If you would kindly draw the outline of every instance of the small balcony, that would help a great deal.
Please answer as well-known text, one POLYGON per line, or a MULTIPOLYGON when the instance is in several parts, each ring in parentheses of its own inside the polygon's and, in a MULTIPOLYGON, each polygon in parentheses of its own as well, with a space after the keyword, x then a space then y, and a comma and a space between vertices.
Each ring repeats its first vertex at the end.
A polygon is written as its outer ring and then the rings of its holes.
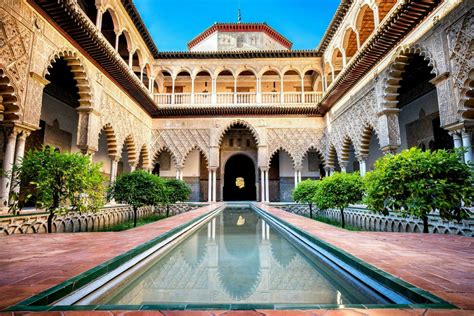
POLYGON ((250 92, 218 92, 214 94, 210 93, 154 93, 154 100, 160 109, 190 108, 209 107, 217 105, 237 107, 256 106, 268 107, 269 106, 276 107, 280 106, 291 107, 300 107, 304 106, 311 107, 315 107, 320 101, 322 97, 322 92, 264 92, 260 93, 250 92))

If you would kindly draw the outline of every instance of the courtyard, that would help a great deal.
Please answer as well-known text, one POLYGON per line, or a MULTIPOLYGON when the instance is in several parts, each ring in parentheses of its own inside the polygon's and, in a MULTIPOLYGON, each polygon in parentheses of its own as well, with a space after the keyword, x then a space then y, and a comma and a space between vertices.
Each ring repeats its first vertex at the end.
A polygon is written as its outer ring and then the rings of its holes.
POLYGON ((175 2, 135 0, 78 0, 72 1, 0 0, 0 251, 0 315, 136 315, 474 315, 474 136, 473 1, 451 0, 345 0, 264 2, 247 0, 223 4, 219 0, 175 2))

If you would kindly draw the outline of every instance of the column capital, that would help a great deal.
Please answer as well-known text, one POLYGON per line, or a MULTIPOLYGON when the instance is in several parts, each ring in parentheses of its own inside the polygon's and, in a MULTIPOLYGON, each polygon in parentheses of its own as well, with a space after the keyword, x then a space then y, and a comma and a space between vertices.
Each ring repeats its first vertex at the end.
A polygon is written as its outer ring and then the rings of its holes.
POLYGON ((109 159, 110 158, 112 162, 119 162, 121 158, 121 156, 117 155, 109 155, 109 159))
POLYGON ((358 161, 366 161, 368 157, 368 155, 364 155, 360 154, 361 155, 357 155, 356 158, 358 161))
POLYGON ((98 150, 88 145, 81 145, 83 146, 78 146, 80 149, 82 154, 85 155, 93 155, 98 150))
POLYGON ((270 168, 267 166, 260 166, 259 168, 260 170, 265 172, 269 170, 270 168))

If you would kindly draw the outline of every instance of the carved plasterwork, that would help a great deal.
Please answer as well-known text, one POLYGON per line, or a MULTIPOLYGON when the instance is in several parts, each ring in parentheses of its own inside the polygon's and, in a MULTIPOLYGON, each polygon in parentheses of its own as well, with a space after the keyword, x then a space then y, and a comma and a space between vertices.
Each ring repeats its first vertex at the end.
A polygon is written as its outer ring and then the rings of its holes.
MULTIPOLYGON (((33 40, 33 35, 30 29, 29 29, 18 20, 8 13, 4 8, 0 8, 0 66, 4 67, 10 78, 12 86, 13 84, 17 90, 18 106, 23 107, 23 102, 27 88, 27 77, 30 60, 30 53, 33 40)), ((21 109, 19 114, 21 117, 21 109)))
MULTIPOLYGON (((379 128, 377 120, 377 108, 375 90, 371 89, 359 99, 351 103, 346 107, 343 106, 340 111, 336 112, 330 123, 331 127, 331 132, 329 136, 329 143, 333 145, 336 149, 338 157, 344 156, 343 153, 344 141, 351 140, 357 155, 360 155, 365 139, 365 132, 368 127, 372 128, 377 135, 379 135, 379 128)), ((329 149, 328 147, 325 151, 327 157, 329 149)))
POLYGON ((268 158, 267 165, 269 165, 272 157, 278 150, 283 150, 287 152, 292 159, 294 167, 298 169, 302 167, 303 159, 309 149, 315 149, 322 153, 324 150, 326 137, 324 137, 324 128, 270 128, 267 130, 268 146, 268 158))
POLYGON ((94 135, 99 135, 100 129, 108 124, 110 124, 114 129, 117 140, 117 152, 120 153, 127 137, 131 136, 133 140, 135 147, 139 149, 145 144, 149 143, 150 135, 150 129, 132 113, 126 109, 126 108, 107 93, 103 92, 101 98, 99 109, 100 115, 100 124, 96 126, 92 126, 94 135))
POLYGON ((465 16, 455 22, 447 29, 448 39, 449 58, 452 71, 453 84, 456 89, 459 102, 458 111, 465 118, 473 116, 472 112, 472 108, 465 108, 466 98, 466 94, 471 87, 467 84, 474 78, 469 78, 473 71, 474 67, 474 13, 474 9, 472 9, 467 12, 465 16))
POLYGON ((156 158, 157 153, 161 152, 165 148, 169 150, 175 160, 178 167, 184 166, 187 155, 193 150, 196 149, 200 151, 205 157, 208 162, 209 160, 210 134, 209 129, 167 129, 163 130, 154 130, 152 134, 152 144, 151 151, 156 158))

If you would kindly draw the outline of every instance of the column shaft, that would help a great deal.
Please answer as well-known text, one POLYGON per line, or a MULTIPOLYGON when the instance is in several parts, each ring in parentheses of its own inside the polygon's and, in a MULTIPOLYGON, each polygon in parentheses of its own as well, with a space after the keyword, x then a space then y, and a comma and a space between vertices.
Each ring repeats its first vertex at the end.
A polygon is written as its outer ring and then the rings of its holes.
POLYGON ((118 159, 114 158, 112 158, 111 161, 110 178, 110 184, 113 184, 115 180, 117 175, 118 165, 118 159))
POLYGON ((464 154, 464 160, 467 164, 468 163, 473 161, 472 144, 472 137, 470 133, 468 132, 462 132, 462 144, 465 149, 467 149, 467 150, 464 154))
POLYGON ((269 202, 269 174, 268 170, 265 170, 265 194, 266 202, 269 202))
POLYGON ((215 202, 216 202, 217 187, 216 186, 217 178, 216 176, 217 170, 214 170, 212 171, 213 175, 212 174, 213 182, 213 192, 212 201, 215 202))
POLYGON ((265 202, 265 177, 264 170, 262 169, 260 170, 261 178, 260 190, 261 192, 261 201, 264 202, 265 202))
POLYGON ((208 175, 208 202, 212 202, 212 172, 213 171, 209 170, 208 175))
POLYGON ((3 164, 3 169, 7 176, 1 178, 1 186, 0 190, 1 208, 8 207, 8 202, 10 190, 11 183, 10 174, 14 160, 15 149, 17 137, 17 132, 13 131, 8 137, 5 152, 3 164))

